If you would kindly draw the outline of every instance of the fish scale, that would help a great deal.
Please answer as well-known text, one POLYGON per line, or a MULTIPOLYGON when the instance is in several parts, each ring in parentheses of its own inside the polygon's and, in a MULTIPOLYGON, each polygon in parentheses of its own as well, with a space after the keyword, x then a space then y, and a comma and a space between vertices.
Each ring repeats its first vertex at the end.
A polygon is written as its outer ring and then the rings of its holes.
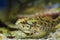
MULTIPOLYGON (((57 22, 59 21, 60 17, 55 18, 57 19, 53 19, 51 18, 51 20, 49 20, 50 18, 51 17, 48 17, 49 19, 40 18, 42 17, 38 18, 38 16, 36 19, 34 18, 27 20, 28 21, 34 19, 34 20, 38 20, 37 23, 39 20, 39 25, 43 25, 42 26, 40 30, 44 30, 47 31, 51 30, 52 26, 55 26, 60 23, 60 21, 58 24, 57 22), (56 21, 55 22, 55 20, 56 20, 56 21)), ((32 24, 33 24, 33 23, 32 22, 32 24)))

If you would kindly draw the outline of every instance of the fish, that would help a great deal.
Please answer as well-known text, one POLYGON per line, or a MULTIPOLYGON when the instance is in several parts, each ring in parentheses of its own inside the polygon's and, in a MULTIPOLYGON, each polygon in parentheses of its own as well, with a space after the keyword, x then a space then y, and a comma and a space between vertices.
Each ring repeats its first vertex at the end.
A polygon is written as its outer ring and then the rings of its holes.
POLYGON ((45 14, 41 14, 43 15, 37 14, 39 15, 33 15, 33 17, 31 16, 32 17, 27 17, 27 20, 25 20, 26 19, 24 18, 20 19, 17 20, 16 24, 18 28, 24 32, 27 36, 28 37, 32 37, 33 35, 33 38, 36 37, 38 36, 37 35, 41 34, 41 36, 38 37, 42 37, 43 37, 50 33, 51 32, 55 32, 56 28, 56 25, 60 24, 60 20, 59 22, 60 18, 60 12, 56 13, 55 15, 55 13, 47 14, 49 13, 45 14), (26 21, 27 22, 27 23, 20 23, 23 22, 26 21), (42 32, 46 34, 43 34, 41 32, 41 31, 44 31, 42 32), (22 21, 20 20, 24 19, 24 20, 25 21, 22 21), (28 21, 29 21, 30 21, 29 24, 28 21), (37 21, 32 21, 35 20, 37 21), (31 23, 33 24, 30 24, 31 23), (27 26, 28 25, 30 26, 27 26), (47 34, 47 32, 48 32, 48 33, 47 34), (39 34, 36 34, 37 33, 39 34), (27 35, 28 34, 30 35, 27 35), (36 35, 36 36, 35 36, 35 35, 36 35))

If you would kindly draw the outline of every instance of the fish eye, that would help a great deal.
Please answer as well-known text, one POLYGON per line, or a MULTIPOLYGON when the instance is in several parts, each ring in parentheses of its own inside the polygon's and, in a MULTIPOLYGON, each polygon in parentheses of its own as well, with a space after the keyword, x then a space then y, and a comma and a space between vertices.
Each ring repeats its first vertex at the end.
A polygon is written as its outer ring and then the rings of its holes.
POLYGON ((0 33, 3 33, 1 30, 0 33))

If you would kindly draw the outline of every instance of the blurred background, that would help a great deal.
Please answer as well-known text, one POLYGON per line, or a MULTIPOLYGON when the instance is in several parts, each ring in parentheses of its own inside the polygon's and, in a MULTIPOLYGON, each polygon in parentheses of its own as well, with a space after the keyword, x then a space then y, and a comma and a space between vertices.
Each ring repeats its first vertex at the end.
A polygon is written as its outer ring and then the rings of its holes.
POLYGON ((5 23, 6 22, 10 22, 14 24, 17 19, 18 15, 21 16, 19 15, 24 15, 22 16, 29 14, 27 15, 33 14, 37 12, 47 10, 45 9, 58 8, 59 10, 60 6, 60 0, 0 0, 0 21, 3 21, 5 23))

